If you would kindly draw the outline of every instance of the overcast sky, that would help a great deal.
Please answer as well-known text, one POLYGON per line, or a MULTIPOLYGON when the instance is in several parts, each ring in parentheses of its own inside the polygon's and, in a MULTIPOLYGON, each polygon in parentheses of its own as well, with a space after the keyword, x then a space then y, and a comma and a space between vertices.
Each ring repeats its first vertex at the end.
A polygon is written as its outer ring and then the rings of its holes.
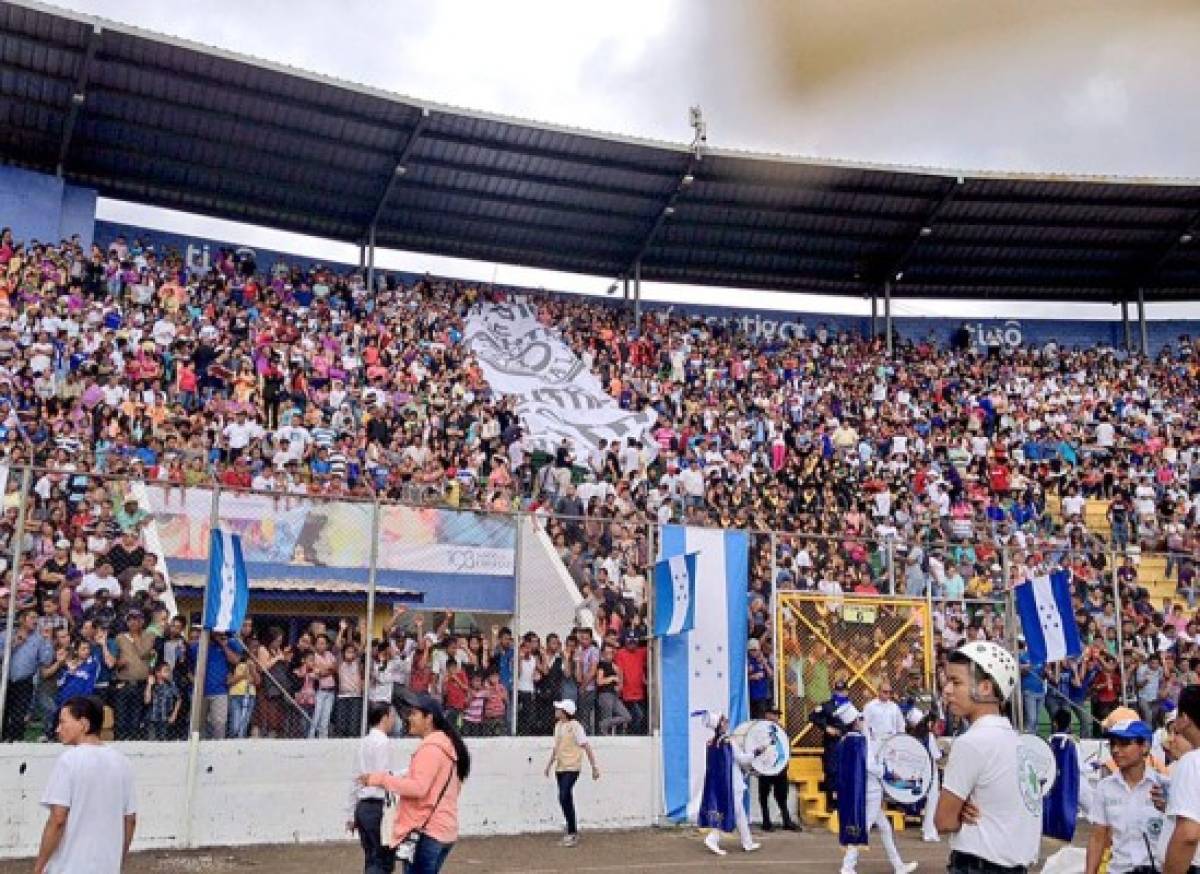
MULTIPOLYGON (((61 0, 62 6, 428 100, 557 123, 677 141, 688 141, 687 106, 703 106, 711 145, 830 158, 951 168, 1200 178, 1200 104, 1193 90, 1200 73, 1200 5, 1190 0, 1054 0, 903 0, 613 0, 597 5, 544 0, 403 2, 284 0, 208 0, 201 4, 139 0, 61 0)), ((101 216, 158 224, 352 260, 353 248, 147 210, 103 201, 101 216)), ((386 252, 380 264, 587 291, 603 290, 608 278, 578 278, 386 252)), ((865 311, 865 303, 792 296, 787 308, 865 311)), ((1052 314, 1033 305, 971 304, 970 315, 1052 314)), ((943 304, 896 302, 898 314, 964 313, 943 304)), ((646 284, 647 297, 699 299, 697 291, 646 284)), ((1112 318, 1113 307, 1074 308, 1071 316, 1112 318)), ((1200 307, 1181 310, 1163 307, 1151 315, 1200 315, 1200 307)), ((778 305, 779 295, 753 297, 755 305, 778 305)))

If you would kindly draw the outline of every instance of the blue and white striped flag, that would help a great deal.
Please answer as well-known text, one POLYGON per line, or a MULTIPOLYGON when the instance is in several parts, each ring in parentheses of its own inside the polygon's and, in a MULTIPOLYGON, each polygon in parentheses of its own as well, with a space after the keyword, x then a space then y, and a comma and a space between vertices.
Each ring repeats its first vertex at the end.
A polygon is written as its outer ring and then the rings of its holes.
POLYGON ((214 529, 211 533, 209 569, 207 584, 206 606, 203 627, 212 631, 223 632, 237 632, 247 612, 249 597, 249 584, 242 552, 240 536, 220 529, 214 529))
POLYGON ((712 735, 690 714, 702 710, 726 715, 732 727, 749 719, 747 660, 749 539, 747 533, 668 525, 661 528, 659 559, 667 560, 677 556, 694 558, 691 631, 661 637, 661 707, 664 809, 670 820, 681 821, 697 817, 703 785, 707 742, 712 735))
POLYGON ((658 562, 655 567, 654 636, 673 635, 691 631, 694 625, 695 603, 696 555, 676 555, 658 562))
POLYGON ((1082 645, 1075 619, 1070 590, 1070 571, 1056 570, 1050 574, 1035 577, 1016 587, 1015 594, 1017 608, 1031 663, 1037 666, 1082 654, 1082 645))

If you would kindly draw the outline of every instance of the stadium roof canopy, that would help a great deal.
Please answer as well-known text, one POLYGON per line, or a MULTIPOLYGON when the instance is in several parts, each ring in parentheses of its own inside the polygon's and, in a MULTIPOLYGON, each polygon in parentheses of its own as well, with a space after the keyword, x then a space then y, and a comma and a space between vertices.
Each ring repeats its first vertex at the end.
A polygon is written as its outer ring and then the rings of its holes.
POLYGON ((440 106, 31 2, 0 2, 0 156, 9 163, 57 173, 107 196, 359 243, 375 228, 377 246, 608 276, 629 276, 639 261, 643 279, 862 296, 877 293, 887 281, 894 296, 1117 301, 1143 290, 1145 300, 1187 300, 1200 285, 1200 181, 1015 176, 852 165, 720 150, 657 142, 553 126, 440 106))

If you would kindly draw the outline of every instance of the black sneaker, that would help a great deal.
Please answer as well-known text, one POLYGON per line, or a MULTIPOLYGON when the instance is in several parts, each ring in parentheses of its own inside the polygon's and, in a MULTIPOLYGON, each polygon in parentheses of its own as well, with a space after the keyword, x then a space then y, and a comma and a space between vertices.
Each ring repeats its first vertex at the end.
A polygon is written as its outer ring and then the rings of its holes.
POLYGON ((799 832, 803 830, 800 825, 793 821, 789 821, 784 823, 782 827, 784 830, 794 832, 799 832))
POLYGON ((774 826, 769 822, 764 822, 762 825, 762 831, 767 832, 774 832, 774 826))

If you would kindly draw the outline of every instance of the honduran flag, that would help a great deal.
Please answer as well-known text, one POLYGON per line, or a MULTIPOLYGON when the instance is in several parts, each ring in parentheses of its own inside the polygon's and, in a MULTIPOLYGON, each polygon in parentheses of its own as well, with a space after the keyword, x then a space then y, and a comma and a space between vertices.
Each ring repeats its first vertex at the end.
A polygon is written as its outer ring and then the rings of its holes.
POLYGON ((688 631, 661 637, 661 710, 664 808, 666 816, 675 821, 695 820, 699 810, 706 766, 706 745, 712 734, 690 715, 701 710, 727 715, 731 728, 748 719, 747 658, 747 596, 749 557, 749 539, 747 533, 668 525, 660 528, 660 560, 681 556, 694 556, 692 611, 694 626, 688 631))
POLYGON ((1031 663, 1037 666, 1082 654, 1082 645, 1075 619, 1070 590, 1070 571, 1059 569, 1049 574, 1035 577, 1017 586, 1015 592, 1017 607, 1031 663))
POLYGON ((675 555, 657 562, 655 569, 654 636, 674 635, 690 631, 694 627, 695 607, 696 555, 675 555))
POLYGON ((242 552, 240 536, 217 528, 211 531, 209 570, 207 583, 206 604, 203 627, 212 631, 223 632, 237 632, 247 612, 249 597, 249 584, 242 552))

